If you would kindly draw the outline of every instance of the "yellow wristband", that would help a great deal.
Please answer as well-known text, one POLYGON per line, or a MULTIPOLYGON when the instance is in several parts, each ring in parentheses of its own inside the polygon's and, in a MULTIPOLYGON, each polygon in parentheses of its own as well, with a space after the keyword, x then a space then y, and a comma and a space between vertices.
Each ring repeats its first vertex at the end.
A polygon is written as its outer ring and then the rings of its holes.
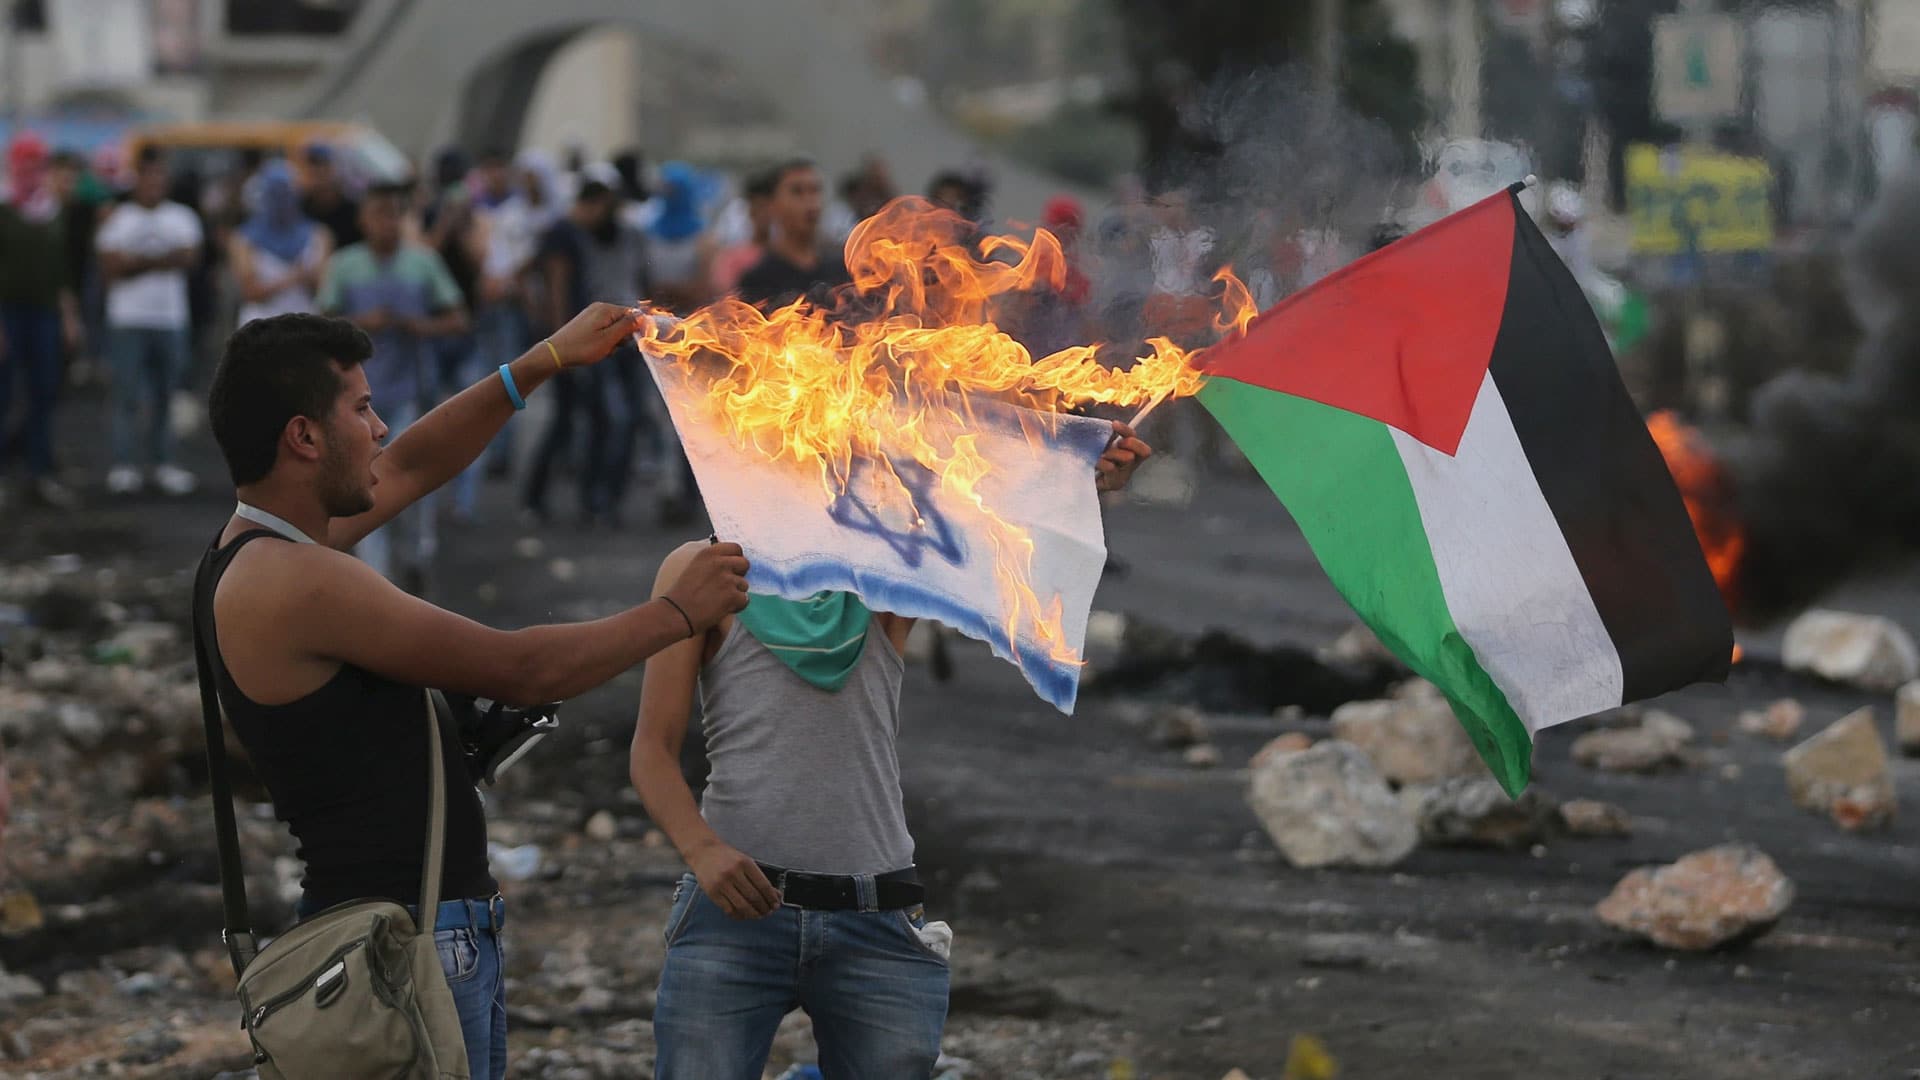
POLYGON ((547 347, 555 362, 556 366, 556 370, 563 370, 565 366, 556 348, 552 343, 550 339, 543 339, 543 344, 547 347))

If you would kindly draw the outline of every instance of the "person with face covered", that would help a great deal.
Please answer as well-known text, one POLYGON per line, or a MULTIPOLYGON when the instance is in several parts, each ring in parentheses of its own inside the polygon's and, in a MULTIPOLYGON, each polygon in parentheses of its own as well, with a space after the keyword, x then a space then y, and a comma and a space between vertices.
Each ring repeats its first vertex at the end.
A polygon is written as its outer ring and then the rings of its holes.
POLYGON ((229 241, 229 257, 241 295, 238 324, 277 314, 315 311, 315 299, 332 246, 331 233, 303 213, 292 173, 283 160, 265 164, 255 178, 258 206, 229 241))
MULTIPOLYGON (((74 496, 55 479, 52 430, 62 371, 62 347, 75 348, 81 337, 78 303, 68 283, 66 242, 59 198, 47 181, 51 150, 39 136, 27 133, 16 136, 7 149, 7 187, 0 195, 0 470, 5 470, 14 441, 5 427, 12 413, 15 387, 23 387, 18 442, 24 452, 28 495, 43 506, 66 509, 75 505, 74 496)), ((0 505, 5 505, 5 490, 0 488, 0 505)))
MULTIPOLYGON (((207 644, 208 674, 240 745, 296 842, 304 870, 296 912, 302 919, 348 901, 376 898, 417 905, 425 856, 429 738, 423 722, 423 687, 519 705, 560 701, 601 685, 668 646, 697 636, 746 604, 746 561, 736 544, 716 544, 694 556, 661 597, 597 621, 497 631, 403 592, 347 551, 471 463, 520 406, 559 370, 590 370, 634 330, 635 313, 624 306, 592 305, 527 352, 433 409, 391 442, 366 366, 377 345, 365 330, 341 319, 295 313, 254 320, 232 334, 212 381, 209 419, 239 501, 201 560, 194 591, 195 634, 207 644)), ((473 1080, 506 1076, 506 1008, 500 937, 508 914, 488 865, 485 813, 458 738, 440 744, 446 794, 439 909, 413 916, 434 938, 459 1017, 473 1080)))

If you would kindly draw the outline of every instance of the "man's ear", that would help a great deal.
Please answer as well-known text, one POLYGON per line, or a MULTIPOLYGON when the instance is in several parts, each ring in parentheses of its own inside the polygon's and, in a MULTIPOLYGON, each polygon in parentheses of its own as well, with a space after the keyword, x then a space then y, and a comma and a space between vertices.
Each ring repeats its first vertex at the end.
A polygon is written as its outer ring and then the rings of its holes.
POLYGON ((325 432, 322 424, 313 418, 297 415, 290 420, 283 431, 282 446, 293 460, 318 462, 322 457, 325 449, 325 432))

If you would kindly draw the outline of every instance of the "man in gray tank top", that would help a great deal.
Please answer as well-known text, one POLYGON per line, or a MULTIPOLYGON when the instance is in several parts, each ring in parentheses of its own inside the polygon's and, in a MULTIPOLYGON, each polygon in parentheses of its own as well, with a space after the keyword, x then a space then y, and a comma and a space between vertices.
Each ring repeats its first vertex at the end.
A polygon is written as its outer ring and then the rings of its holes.
MULTIPOLYGON (((630 774, 648 812, 688 863, 666 923, 667 952, 654 1012, 657 1080, 758 1080, 782 1016, 799 1007, 812 1018, 821 1068, 828 1080, 925 1080, 938 1059, 948 1000, 950 928, 926 919, 904 812, 896 747, 903 647, 914 620, 868 609, 851 593, 822 593, 801 602, 753 595, 746 609, 647 661, 630 774), (699 805, 680 769, 680 753, 696 691, 700 695, 711 776, 699 805)), ((1151 451, 1127 426, 1114 424, 1119 438, 1099 464, 1100 489, 1119 490, 1151 451)), ((667 587, 708 542, 680 546, 662 564, 655 590, 667 587)))

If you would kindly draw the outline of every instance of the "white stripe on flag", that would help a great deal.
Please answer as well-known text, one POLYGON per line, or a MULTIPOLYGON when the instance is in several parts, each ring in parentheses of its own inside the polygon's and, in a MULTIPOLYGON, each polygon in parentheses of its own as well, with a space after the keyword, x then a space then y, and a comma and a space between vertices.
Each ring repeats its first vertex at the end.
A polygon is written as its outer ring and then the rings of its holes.
MULTIPOLYGON (((853 590, 873 609, 915 618, 931 618, 990 644, 1001 658, 1014 660, 1042 698, 1070 714, 1078 691, 1079 665, 1054 657, 1033 632, 1029 611, 1016 628, 1017 641, 1007 641, 1008 603, 996 575, 995 546, 986 516, 905 455, 891 456, 891 470, 856 460, 847 494, 830 499, 815 467, 739 451, 705 406, 698 375, 685 365, 648 356, 649 368, 662 391, 718 537, 742 544, 752 564, 748 582, 755 592, 801 599, 823 590, 853 590), (909 506, 888 472, 897 473, 914 493, 909 506)), ((1032 542, 1030 584, 1043 608, 1058 600, 1063 640, 1075 655, 1082 653, 1088 612, 1105 563, 1104 535, 1093 474, 1112 429, 1106 421, 1028 411, 987 399, 967 404, 965 420, 924 409, 918 430, 937 446, 963 434, 975 437, 975 451, 991 465, 977 491, 998 517, 1025 532, 1032 542)))
POLYGON ((1446 601, 1455 625, 1530 732, 1620 705, 1623 691, 1622 664, 1557 522, 1539 487, 1491 373, 1485 376, 1456 455, 1449 457, 1394 428, 1393 435, 1413 488, 1446 601))

